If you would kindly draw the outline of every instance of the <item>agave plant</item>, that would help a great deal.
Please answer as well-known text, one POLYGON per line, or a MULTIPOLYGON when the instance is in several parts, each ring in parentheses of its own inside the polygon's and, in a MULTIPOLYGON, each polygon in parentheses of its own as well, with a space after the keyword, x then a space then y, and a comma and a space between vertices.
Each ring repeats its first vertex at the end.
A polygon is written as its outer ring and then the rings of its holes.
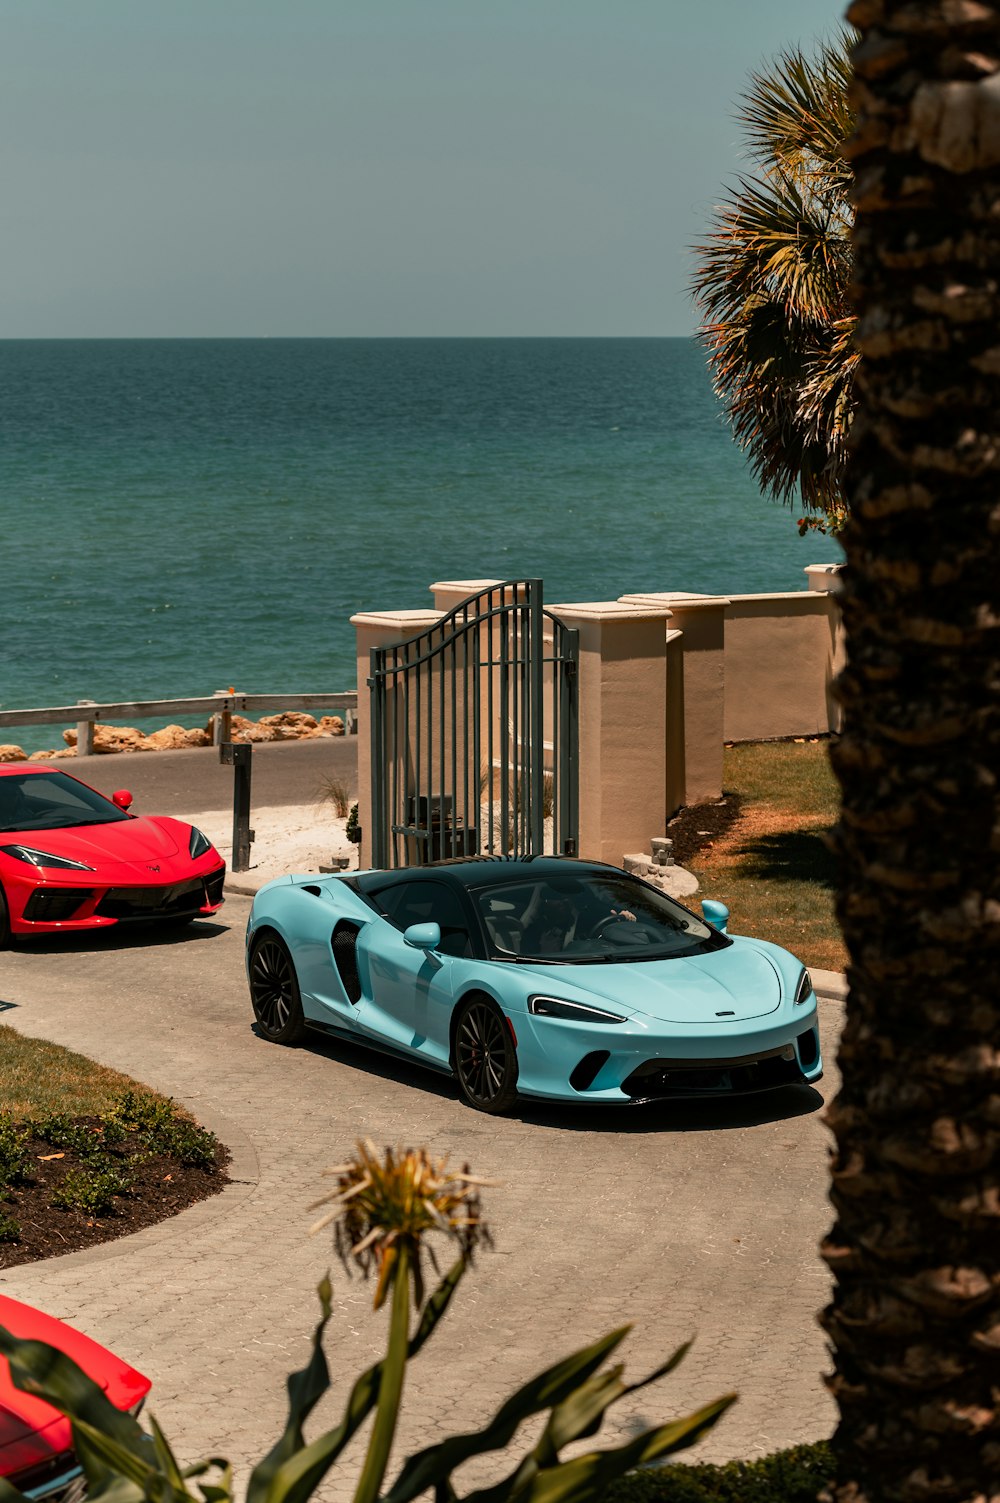
MULTIPOLYGON (((471 1458, 508 1448, 524 1422, 548 1412, 542 1433, 491 1488, 467 1494, 463 1503, 592 1503, 623 1472, 682 1450, 713 1425, 735 1398, 731 1393, 681 1419, 642 1431, 621 1445, 564 1459, 563 1449, 597 1433, 609 1408, 674 1370, 689 1347, 686 1343, 644 1381, 626 1384, 621 1363, 604 1366, 632 1328, 625 1326, 543 1370, 504 1402, 484 1428, 458 1434, 411 1455, 388 1490, 383 1485, 399 1411, 407 1362, 421 1350, 446 1312, 478 1245, 490 1245, 479 1202, 479 1182, 465 1170, 456 1174, 422 1150, 387 1150, 381 1157, 370 1143, 359 1143, 354 1157, 332 1171, 338 1187, 315 1204, 330 1206, 313 1230, 335 1222, 335 1243, 343 1262, 377 1274, 374 1305, 390 1304, 386 1357, 355 1380, 338 1425, 307 1442, 303 1426, 330 1385, 322 1338, 331 1315, 331 1286, 328 1277, 319 1286, 321 1313, 307 1364, 288 1378, 288 1416, 282 1435, 250 1474, 246 1503, 306 1503, 372 1412, 374 1424, 354 1496, 355 1503, 409 1503, 431 1489, 440 1503, 459 1503, 453 1473, 471 1458), (458 1258, 427 1297, 423 1269, 425 1258, 435 1264, 431 1239, 437 1235, 458 1247, 458 1258)), ((48 1401, 69 1417, 92 1503, 229 1503, 235 1496, 232 1468, 222 1455, 183 1466, 152 1416, 147 1433, 132 1416, 119 1412, 73 1361, 44 1343, 19 1340, 0 1327, 0 1348, 17 1386, 48 1401)), ((29 1503, 16 1489, 0 1480, 0 1503, 29 1503)))
POLYGON ((855 319, 847 301, 852 259, 849 237, 853 216, 850 200, 852 173, 843 149, 854 125, 848 95, 851 35, 845 32, 810 58, 797 48, 782 53, 768 68, 752 75, 738 118, 745 130, 752 169, 719 208, 709 237, 695 249, 697 265, 692 290, 705 319, 698 334, 708 351, 713 383, 761 489, 786 502, 802 501, 809 513, 799 527, 838 532, 845 518, 842 483, 846 440, 854 408, 853 381, 858 357, 852 343, 855 319))

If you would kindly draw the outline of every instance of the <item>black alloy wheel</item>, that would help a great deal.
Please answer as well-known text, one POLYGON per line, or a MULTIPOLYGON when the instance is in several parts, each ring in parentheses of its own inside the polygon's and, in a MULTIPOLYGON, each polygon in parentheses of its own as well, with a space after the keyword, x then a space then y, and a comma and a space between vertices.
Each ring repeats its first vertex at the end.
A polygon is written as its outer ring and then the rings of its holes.
POLYGON ((250 958, 250 992, 254 1012, 260 1032, 268 1041, 292 1045, 300 1040, 305 1030, 305 1023, 296 975, 290 954, 283 941, 271 932, 265 932, 254 941, 250 958))
POLYGON ((0 887, 0 950, 6 949, 12 945, 12 936, 8 908, 2 887, 0 887))
POLYGON ((518 1068, 514 1043, 507 1021, 494 1003, 484 997, 473 997, 461 1005, 456 1023, 454 1053, 455 1072, 462 1098, 475 1109, 491 1114, 501 1114, 510 1110, 517 1097, 518 1068))

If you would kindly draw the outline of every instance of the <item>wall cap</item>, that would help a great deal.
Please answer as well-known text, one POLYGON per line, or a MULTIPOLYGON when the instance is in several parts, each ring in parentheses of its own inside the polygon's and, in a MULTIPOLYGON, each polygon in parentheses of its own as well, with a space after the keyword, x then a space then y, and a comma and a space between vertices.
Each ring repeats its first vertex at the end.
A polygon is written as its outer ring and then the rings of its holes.
POLYGON ((621 596, 620 600, 625 603, 667 608, 669 612, 670 607, 680 610, 723 608, 729 604, 730 597, 688 592, 677 591, 675 592, 639 592, 621 596))
POLYGON ((667 620, 671 614, 669 609, 659 604, 643 605, 621 600, 613 601, 546 604, 545 609, 559 618, 570 617, 584 620, 613 622, 635 620, 667 620))
POLYGON ((454 580, 438 581, 429 586, 430 592, 463 590, 466 595, 477 594, 486 589, 493 588, 505 583, 504 579, 492 578, 486 579, 454 580))
POLYGON ((356 627, 405 630, 414 635, 438 623, 446 613, 429 609, 412 609, 408 610, 364 612, 350 616, 350 624, 356 627))

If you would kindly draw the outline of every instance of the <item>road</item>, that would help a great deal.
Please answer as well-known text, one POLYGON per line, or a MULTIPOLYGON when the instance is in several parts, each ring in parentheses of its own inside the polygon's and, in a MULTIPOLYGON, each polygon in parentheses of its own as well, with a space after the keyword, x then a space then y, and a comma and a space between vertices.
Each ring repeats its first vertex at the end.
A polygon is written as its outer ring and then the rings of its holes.
MULTIPOLYGON (((497 1182, 483 1197, 497 1247, 481 1256, 411 1378, 397 1455, 488 1418, 497 1403, 543 1364, 624 1322, 636 1323, 624 1349, 630 1377, 638 1377, 693 1334, 696 1346, 675 1375, 614 1413, 605 1444, 736 1388, 741 1400, 697 1449, 704 1459, 748 1457, 831 1433, 834 1410, 820 1380, 828 1361, 815 1315, 828 1296, 828 1278, 815 1250, 831 1219, 826 1197, 828 1139, 819 1112, 834 1083, 830 1069, 819 1091, 802 1086, 745 1102, 586 1112, 539 1106, 497 1121, 463 1107, 449 1083, 348 1046, 317 1040, 292 1051, 268 1045, 255 1035, 241 966, 249 898, 232 895, 217 920, 180 935, 107 935, 16 950, 0 959, 0 1019, 24 1033, 52 1039, 128 1073, 180 1100, 232 1145, 236 1184, 167 1224, 99 1249, 7 1271, 0 1287, 72 1320, 143 1368, 155 1380, 151 1407, 186 1460, 221 1449, 245 1475, 282 1428, 285 1374, 305 1359, 319 1276, 333 1266, 335 1305, 328 1341, 335 1392, 382 1351, 385 1321, 370 1310, 372 1290, 337 1265, 328 1236, 309 1239, 310 1203, 324 1190, 323 1169, 340 1161, 360 1135, 382 1144, 423 1145, 497 1182)), ((166 811, 171 794, 168 753, 139 758, 93 759, 84 772, 105 787, 128 785, 166 811)), ((279 746, 264 748, 255 764, 270 800, 316 772, 308 759, 279 746)), ((840 1021, 839 1003, 822 1002, 823 1053, 830 1062, 840 1021)), ((322 1490, 332 1500, 347 1496, 358 1458, 322 1490)), ((351 748, 336 742, 319 744, 317 767, 351 748)), ((326 1402, 312 1422, 333 1422, 337 1408, 326 1402)), ((469 1469, 469 1482, 494 1473, 469 1469)))

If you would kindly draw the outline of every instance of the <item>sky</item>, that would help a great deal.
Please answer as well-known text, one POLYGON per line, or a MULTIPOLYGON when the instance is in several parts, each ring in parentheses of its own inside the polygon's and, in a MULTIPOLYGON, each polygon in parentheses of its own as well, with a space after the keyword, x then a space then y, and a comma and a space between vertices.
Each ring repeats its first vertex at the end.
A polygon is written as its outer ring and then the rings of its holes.
POLYGON ((691 251, 744 158, 734 110, 749 73, 784 47, 835 35, 843 8, 817 0, 351 0, 0 0, 0 266, 0 338, 341 336, 674 336, 692 333, 691 251))

